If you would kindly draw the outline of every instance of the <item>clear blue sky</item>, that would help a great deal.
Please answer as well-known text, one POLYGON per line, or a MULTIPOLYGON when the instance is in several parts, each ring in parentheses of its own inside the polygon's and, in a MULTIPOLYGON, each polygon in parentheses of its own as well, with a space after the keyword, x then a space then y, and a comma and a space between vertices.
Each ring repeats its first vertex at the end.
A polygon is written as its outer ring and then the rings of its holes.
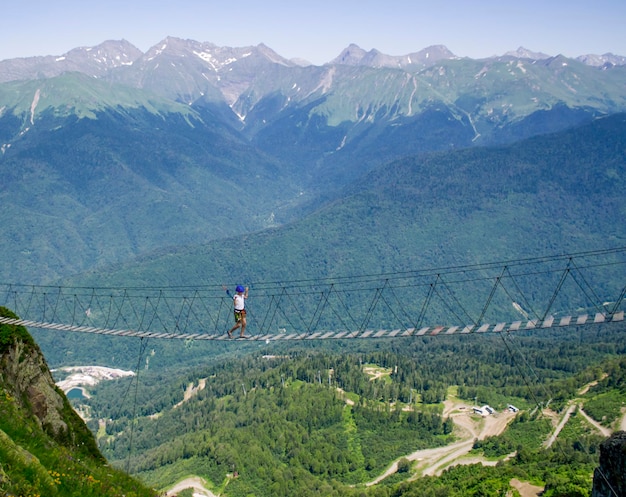
POLYGON ((264 43, 285 58, 304 58, 317 65, 329 62, 352 42, 367 50, 376 49, 390 55, 404 55, 437 44, 444 44, 456 55, 477 58, 499 55, 522 46, 533 51, 572 57, 585 54, 602 54, 608 52, 626 56, 626 0, 528 0, 524 1, 490 0, 318 0, 314 2, 268 0, 262 1, 242 0, 28 0, 15 0, 3 5, 0 20, 0 59, 41 55, 60 55, 76 47, 94 46, 106 40, 126 39, 144 52, 168 36, 172 36, 225 46, 239 47, 264 43))

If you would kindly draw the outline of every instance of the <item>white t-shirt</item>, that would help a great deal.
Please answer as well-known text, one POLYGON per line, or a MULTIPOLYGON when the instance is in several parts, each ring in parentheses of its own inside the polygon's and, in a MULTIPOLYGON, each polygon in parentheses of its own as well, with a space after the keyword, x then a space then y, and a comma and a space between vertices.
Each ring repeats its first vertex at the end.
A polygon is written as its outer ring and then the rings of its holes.
POLYGON ((236 294, 235 294, 233 298, 234 300, 234 309, 240 311, 244 309, 245 304, 245 300, 244 295, 236 294))

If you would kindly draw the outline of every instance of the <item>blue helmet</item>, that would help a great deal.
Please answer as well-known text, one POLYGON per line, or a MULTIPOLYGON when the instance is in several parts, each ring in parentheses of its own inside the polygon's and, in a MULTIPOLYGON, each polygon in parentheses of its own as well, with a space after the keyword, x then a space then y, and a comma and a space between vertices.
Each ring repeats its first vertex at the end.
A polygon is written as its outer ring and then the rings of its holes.
POLYGON ((236 288, 236 292, 237 292, 241 293, 245 291, 244 287, 241 285, 237 285, 236 288))

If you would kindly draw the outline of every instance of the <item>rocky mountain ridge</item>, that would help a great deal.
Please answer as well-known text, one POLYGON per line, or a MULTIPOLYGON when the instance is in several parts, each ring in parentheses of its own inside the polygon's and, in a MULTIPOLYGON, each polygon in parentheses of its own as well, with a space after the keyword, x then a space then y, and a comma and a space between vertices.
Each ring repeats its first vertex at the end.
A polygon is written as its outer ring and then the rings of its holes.
MULTIPOLYGON (((158 97, 184 104, 195 110, 210 109, 212 116, 245 133, 250 139, 266 128, 282 127, 290 119, 289 129, 300 128, 299 134, 317 130, 318 126, 309 127, 314 118, 339 131, 331 146, 336 151, 371 126, 407 124, 431 111, 449 113, 452 119, 473 132, 467 144, 488 142, 492 132, 524 119, 534 112, 550 110, 561 103, 584 112, 608 114, 626 109, 622 92, 625 65, 614 65, 626 58, 611 55, 586 57, 594 66, 561 56, 551 57, 522 48, 499 57, 477 60, 457 57, 444 46, 435 46, 401 57, 388 56, 375 50, 367 52, 352 44, 328 65, 304 67, 284 58, 265 45, 234 48, 169 37, 143 54, 126 41, 105 43, 89 49, 75 49, 60 57, 29 58, 0 61, 0 83, 10 84, 4 90, 0 85, 0 114, 17 113, 11 101, 25 92, 24 100, 36 104, 56 89, 40 93, 38 81, 54 79, 76 71, 119 92, 115 85, 144 92, 147 98, 158 97), (353 129, 343 133, 338 127, 343 123, 353 129)), ((89 94, 81 97, 81 105, 99 109, 108 92, 100 88, 94 89, 85 79, 78 91, 89 94)), ((30 120, 46 108, 40 104, 32 107, 30 120)), ((75 108, 59 98, 55 109, 75 108)), ((107 107, 116 107, 115 102, 106 102, 107 107)), ((65 86, 54 83, 61 91, 65 86)))
MULTIPOLYGON (((626 58, 612 54, 583 56, 573 59, 533 52, 522 47, 500 56, 477 60, 458 57, 442 45, 431 46, 420 51, 401 56, 386 55, 374 49, 368 52, 353 44, 344 49, 336 59, 322 66, 304 66, 283 57, 263 44, 246 47, 221 47, 211 43, 167 37, 144 53, 125 40, 105 42, 95 47, 74 49, 60 56, 20 58, 0 61, 0 83, 49 79, 71 72, 78 72, 108 83, 120 84, 195 107, 218 107, 217 113, 232 125, 245 127, 250 135, 281 118, 308 107, 307 115, 324 116, 330 125, 410 118, 441 102, 460 120, 467 116, 473 123, 486 119, 502 127, 503 121, 518 120, 532 111, 549 108, 561 99, 571 107, 597 108, 602 112, 613 112, 611 105, 620 105, 619 95, 615 95, 614 80, 624 79, 621 73, 603 75, 595 74, 596 70, 626 67, 626 58), (598 100, 598 83, 605 98, 598 100), (495 94, 504 97, 504 102, 494 101, 495 94), (526 109, 520 113, 518 106, 523 105, 526 109)), ((0 106, 8 110, 9 106, 0 97, 0 106)), ((93 93, 96 100, 103 93, 99 90, 93 93)))
POLYGON ((10 59, 0 61, 0 82, 34 79, 48 78, 72 71, 81 72, 93 77, 101 77, 108 71, 118 66, 130 65, 142 55, 141 51, 126 40, 106 41, 94 47, 80 47, 63 54, 10 59))
MULTIPOLYGON (((626 65, 600 69, 562 56, 543 58, 518 49, 519 58, 511 55, 479 60, 457 58, 441 45, 398 59, 351 45, 343 54, 344 63, 305 67, 284 58, 266 46, 232 48, 169 37, 143 54, 126 42, 105 44, 97 49, 81 49, 37 69, 38 61, 17 60, 31 79, 0 83, 0 165, 5 203, 0 219, 8 228, 2 240, 0 274, 13 275, 17 266, 23 269, 18 279, 42 281, 98 264, 114 263, 166 247, 189 245, 281 226, 307 215, 341 193, 342 189, 385 163, 423 154, 489 145, 501 145, 578 126, 626 110, 626 65), (57 250, 60 232, 72 250, 57 250), (62 74, 49 76, 55 63, 62 74), (75 71, 85 59, 85 72, 75 71), (237 216, 238 208, 248 215, 237 216)), ((0 77, 17 71, 6 68, 15 61, 0 62, 0 77)))
MULTIPOLYGON (((270 61, 288 66, 310 66, 311 64, 299 59, 286 59, 270 48, 263 44, 245 47, 224 47, 211 43, 173 37, 166 37, 144 53, 127 40, 107 40, 93 47, 77 47, 63 54, 13 58, 0 61, 0 82, 56 76, 68 71, 79 71, 99 78, 109 70, 133 64, 141 58, 152 59, 167 47, 178 46, 191 48, 217 68, 226 66, 236 56, 248 56, 256 51, 264 55, 270 61)), ((338 56, 324 65, 358 65, 376 68, 381 67, 400 68, 426 66, 442 60, 462 59, 443 45, 434 45, 400 56, 385 54, 375 49, 367 51, 355 44, 351 44, 340 52, 338 56)), ((626 57, 610 53, 603 54, 583 54, 574 58, 585 64, 598 67, 608 65, 613 66, 626 65, 626 57)), ((552 56, 541 52, 534 52, 520 46, 517 50, 504 52, 503 56, 533 60, 545 59, 552 56)), ((482 60, 500 57, 496 55, 482 60)))

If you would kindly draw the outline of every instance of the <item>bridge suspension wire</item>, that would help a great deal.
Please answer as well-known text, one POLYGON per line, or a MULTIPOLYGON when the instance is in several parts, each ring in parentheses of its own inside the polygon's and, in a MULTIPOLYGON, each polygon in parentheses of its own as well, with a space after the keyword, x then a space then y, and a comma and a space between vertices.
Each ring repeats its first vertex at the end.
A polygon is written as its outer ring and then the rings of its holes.
MULTIPOLYGON (((246 305, 249 315, 247 332, 252 340, 294 340, 405 337, 530 330, 561 326, 579 326, 623 321, 626 290, 626 247, 562 255, 373 274, 303 279, 279 282, 249 282, 250 296, 246 305)), ((17 324, 40 329, 150 338, 196 340, 228 340, 226 332, 232 325, 232 298, 223 285, 129 286, 124 288, 0 283, 0 304, 19 316, 0 315, 0 323, 17 324)))

